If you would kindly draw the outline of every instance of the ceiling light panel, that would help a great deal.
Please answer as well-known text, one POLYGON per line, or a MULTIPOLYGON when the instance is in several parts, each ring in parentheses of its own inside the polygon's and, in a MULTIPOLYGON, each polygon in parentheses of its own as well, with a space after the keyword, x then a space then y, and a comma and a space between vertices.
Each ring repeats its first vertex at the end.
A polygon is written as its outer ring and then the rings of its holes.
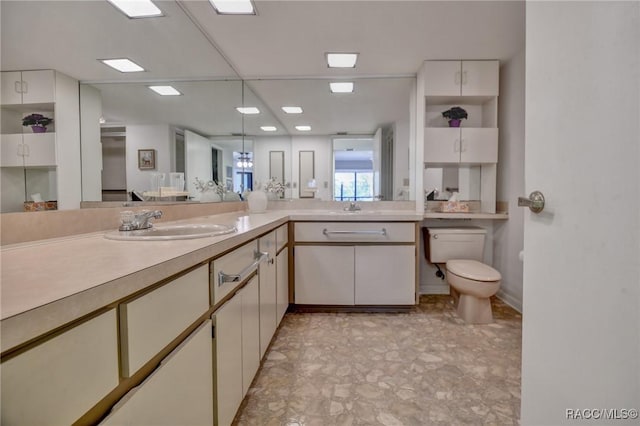
POLYGON ((301 114, 303 111, 301 107, 295 106, 283 106, 282 109, 285 113, 290 114, 301 114))
POLYGON ((255 15, 255 9, 252 2, 249 0, 210 0, 210 2, 218 14, 241 15, 255 15))
POLYGON ((151 0, 108 0, 112 5, 131 18, 139 18, 163 16, 162 12, 151 0))
POLYGON ((178 91, 174 87, 165 85, 166 86, 148 86, 148 88, 160 95, 165 96, 178 96, 183 94, 178 91))
POLYGON ((330 85, 330 89, 332 93, 352 93, 354 90, 354 83, 352 82, 331 82, 330 85))
POLYGON ((99 60, 106 65, 111 67, 119 71, 124 73, 133 72, 141 72, 146 70, 131 60, 124 58, 120 58, 116 59, 105 59, 99 60))
POLYGON ((297 125, 299 126, 295 126, 295 129, 299 131, 309 131, 311 130, 311 126, 307 125, 297 125))
POLYGON ((244 114, 250 114, 248 115, 258 114, 260 113, 259 109, 256 107, 237 107, 236 110, 241 113, 244 114))
POLYGON ((358 53, 326 53, 327 63, 330 68, 355 68, 358 56, 358 53))
POLYGON ((261 126, 260 129, 266 132, 273 132, 277 130, 278 129, 274 126, 261 126))

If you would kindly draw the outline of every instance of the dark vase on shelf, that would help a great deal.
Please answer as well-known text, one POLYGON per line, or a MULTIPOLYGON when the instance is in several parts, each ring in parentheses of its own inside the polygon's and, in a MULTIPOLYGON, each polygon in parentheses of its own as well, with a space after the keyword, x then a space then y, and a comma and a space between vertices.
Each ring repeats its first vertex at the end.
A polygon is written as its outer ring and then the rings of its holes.
POLYGON ((459 119, 452 119, 448 121, 449 125, 449 127, 460 127, 461 121, 463 120, 459 119))
POLYGON ((32 126, 31 126, 33 133, 45 133, 47 130, 48 129, 44 126, 34 125, 32 126))

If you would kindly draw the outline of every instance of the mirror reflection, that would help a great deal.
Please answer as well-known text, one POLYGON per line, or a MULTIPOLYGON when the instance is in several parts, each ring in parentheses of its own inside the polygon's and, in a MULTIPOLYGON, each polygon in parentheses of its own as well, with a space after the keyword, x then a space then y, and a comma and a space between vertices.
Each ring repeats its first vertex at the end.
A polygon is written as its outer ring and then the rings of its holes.
POLYGON ((424 172, 425 201, 436 201, 440 200, 444 201, 449 200, 456 192, 459 201, 479 201, 481 198, 481 166, 477 165, 473 166, 469 165, 451 165, 440 167, 427 167, 424 172))
POLYGON ((81 85, 83 169, 83 201, 136 200, 203 201, 236 200, 249 190, 270 189, 277 182, 277 198, 317 198, 325 200, 346 200, 356 197, 359 201, 409 199, 410 93, 414 78, 370 78, 355 81, 356 93, 337 96, 328 92, 328 80, 263 80, 243 82, 239 80, 170 82, 181 94, 177 96, 160 96, 148 89, 149 83, 98 83, 81 85), (346 156, 367 152, 369 180, 368 193, 351 194, 346 179, 350 172, 354 182, 363 177, 366 170, 349 165, 346 156), (154 150, 154 168, 144 169, 139 166, 139 150, 154 150), (169 181, 172 173, 184 173, 184 188, 178 188, 169 181), (302 114, 286 114, 282 106, 300 105, 302 114), (257 108, 258 114, 242 114, 236 109, 241 106, 257 108), (369 145, 367 150, 350 146, 355 140, 369 145), (312 154, 313 167, 300 162, 312 154), (158 184, 153 179, 160 173, 165 178, 158 184), (310 130, 297 130, 299 125, 308 125, 310 130))

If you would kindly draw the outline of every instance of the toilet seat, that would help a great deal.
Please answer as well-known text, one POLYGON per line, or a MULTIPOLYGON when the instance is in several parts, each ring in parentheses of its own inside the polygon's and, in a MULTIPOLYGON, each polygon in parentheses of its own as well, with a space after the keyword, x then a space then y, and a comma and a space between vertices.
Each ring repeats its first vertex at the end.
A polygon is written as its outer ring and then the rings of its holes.
POLYGON ((501 274, 493 268, 483 263, 474 260, 462 259, 447 260, 446 267, 447 271, 451 273, 470 280, 484 282, 493 282, 501 280, 501 274))

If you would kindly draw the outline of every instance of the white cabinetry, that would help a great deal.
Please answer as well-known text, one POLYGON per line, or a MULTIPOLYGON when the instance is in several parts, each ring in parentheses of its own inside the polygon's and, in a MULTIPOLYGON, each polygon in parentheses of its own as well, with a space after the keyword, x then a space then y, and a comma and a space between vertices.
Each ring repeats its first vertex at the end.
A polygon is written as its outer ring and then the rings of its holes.
MULTIPOLYGON (((471 183, 481 189, 480 197, 482 213, 495 213, 496 193, 496 165, 498 161, 498 132, 497 114, 499 87, 499 62, 490 60, 486 61, 458 61, 425 61, 419 75, 424 87, 424 115, 419 114, 419 120, 424 120, 424 168, 439 169, 457 164, 464 165, 477 165, 481 168, 480 181, 471 183), (450 127, 442 113, 453 107, 461 107, 467 112, 468 118, 462 120, 461 127, 450 127)), ((427 192, 436 189, 441 192, 444 188, 424 187, 427 192)), ((459 188, 460 194, 469 193, 468 188, 459 188)))
POLYGON ((343 305, 354 305, 354 262, 352 246, 313 245, 305 246, 295 246, 295 304, 343 305))
POLYGON ((14 71, 1 73, 1 92, 2 104, 26 104, 49 103, 54 102, 55 96, 55 79, 53 70, 36 70, 34 71, 14 71))
POLYGON ((206 313, 209 307, 209 278, 208 267, 204 265, 172 281, 137 298, 120 305, 120 331, 122 343, 122 368, 123 376, 127 377, 133 374, 141 367, 200 317, 206 313))
POLYGON ((198 327, 186 340, 164 359, 158 368, 140 385, 129 392, 113 409, 110 414, 101 424, 106 425, 166 426, 183 425, 214 425, 212 382, 213 378, 211 330, 211 321, 207 320, 198 327))
POLYGON ((498 61, 425 61, 425 71, 428 77, 425 83, 425 96, 498 96, 499 92, 498 70, 499 66, 498 61))
POLYGON ((2 384, 1 395, 1 423, 8 425, 51 425, 72 424, 96 403, 117 386, 119 382, 118 365, 117 322, 115 309, 112 309, 45 341, 38 345, 3 362, 0 366, 2 384))
POLYGON ((275 262, 276 256, 276 231, 273 231, 259 239, 259 249, 261 253, 267 253, 267 261, 260 264, 259 270, 260 290, 260 349, 261 357, 264 355, 277 327, 276 290, 276 266, 275 262))
POLYGON ((295 303, 305 305, 414 305, 416 301, 416 232, 414 223, 400 223, 321 222, 317 223, 295 223, 295 303))
POLYGON ((425 128, 425 162, 434 163, 497 163, 498 149, 497 143, 498 137, 498 132, 497 128, 425 128))
POLYGON ((37 71, 1 72, 1 108, 0 141, 2 157, 0 161, 2 180, 2 212, 23 211, 23 201, 31 201, 30 194, 40 193, 44 200, 57 200, 58 209, 79 208, 81 191, 80 184, 80 150, 79 105, 78 101, 79 91, 78 81, 53 70, 39 70, 37 71), (48 125, 46 133, 33 133, 30 127, 22 125, 22 118, 36 112, 54 120, 48 125))
POLYGON ((259 366, 259 335, 256 320, 260 316, 257 311, 258 277, 253 277, 245 287, 222 305, 213 316, 215 328, 214 337, 214 378, 215 424, 219 426, 230 425, 259 366))
POLYGON ((278 325, 282 320, 289 306, 289 267, 288 252, 288 225, 286 224, 276 229, 276 244, 277 248, 276 263, 276 301, 277 321, 278 325))

